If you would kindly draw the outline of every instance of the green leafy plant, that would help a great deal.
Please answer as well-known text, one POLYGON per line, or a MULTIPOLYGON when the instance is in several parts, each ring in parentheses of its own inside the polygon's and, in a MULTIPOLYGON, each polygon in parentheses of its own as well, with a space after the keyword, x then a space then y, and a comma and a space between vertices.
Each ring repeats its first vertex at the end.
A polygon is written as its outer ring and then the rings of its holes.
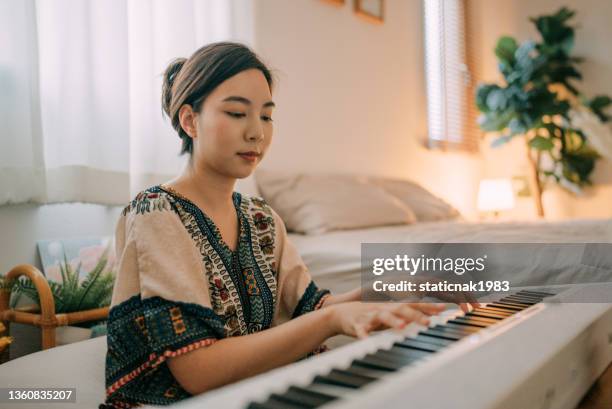
POLYGON ((600 155, 592 138, 612 138, 609 133, 605 135, 588 133, 576 118, 588 112, 590 121, 606 122, 611 118, 604 111, 612 102, 610 96, 602 95, 589 99, 580 92, 574 82, 583 78, 577 67, 583 59, 571 56, 574 45, 575 29, 569 22, 576 12, 562 7, 557 13, 529 19, 535 24, 541 38, 540 42, 526 41, 520 44, 513 37, 503 37, 498 40, 495 51, 505 84, 485 84, 478 87, 476 94, 476 104, 482 114, 479 119, 479 125, 485 132, 495 132, 499 135, 492 141, 492 146, 501 146, 518 136, 526 139, 528 156, 532 169, 532 183, 539 215, 543 216, 541 197, 543 183, 547 180, 554 180, 564 187, 576 192, 583 186, 591 183, 589 178, 600 155))
MULTIPOLYGON (((104 271, 108 261, 108 247, 102 255, 93 269, 88 273, 83 281, 79 284, 80 262, 75 270, 67 260, 66 254, 64 254, 64 262, 59 264, 62 282, 48 281, 55 303, 56 313, 66 313, 99 308, 110 305, 115 275, 112 271, 104 271)), ((40 304, 38 293, 32 281, 26 278, 21 278, 15 282, 13 290, 17 297, 25 295, 40 304)), ((16 301, 11 299, 11 304, 15 305, 16 301)))

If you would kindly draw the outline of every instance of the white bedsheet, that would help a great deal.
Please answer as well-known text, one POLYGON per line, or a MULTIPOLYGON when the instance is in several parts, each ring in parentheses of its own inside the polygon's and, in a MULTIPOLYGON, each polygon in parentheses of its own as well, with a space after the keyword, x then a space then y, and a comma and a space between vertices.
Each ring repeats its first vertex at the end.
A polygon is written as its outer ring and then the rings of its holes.
POLYGON ((324 288, 328 288, 335 292, 346 291, 360 285, 361 256, 361 243, 478 243, 612 243, 612 219, 578 220, 563 222, 536 222, 488 223, 442 222, 419 223, 407 225, 344 231, 337 231, 319 235, 305 235, 291 234, 290 238, 298 249, 318 286, 324 288))

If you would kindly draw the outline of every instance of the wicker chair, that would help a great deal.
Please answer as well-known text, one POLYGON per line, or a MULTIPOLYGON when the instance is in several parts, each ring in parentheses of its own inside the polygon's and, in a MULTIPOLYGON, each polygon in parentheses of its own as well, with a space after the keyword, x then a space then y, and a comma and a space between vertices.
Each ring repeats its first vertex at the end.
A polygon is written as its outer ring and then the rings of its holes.
MULTIPOLYGON (((0 320, 7 328, 10 334, 10 323, 12 322, 37 326, 41 328, 42 338, 42 350, 56 347, 56 327, 91 321, 101 320, 108 317, 109 308, 107 307, 75 312, 58 314, 55 313, 55 304, 52 293, 46 278, 35 266, 24 264, 15 267, 8 272, 4 278, 6 283, 0 291, 0 320), (40 306, 33 306, 15 309, 9 309, 9 302, 11 294, 12 283, 21 276, 26 276, 35 284, 40 300, 40 306)), ((4 351, 2 357, 6 360, 9 352, 4 351)), ((4 361, 0 357, 0 363, 4 361)))

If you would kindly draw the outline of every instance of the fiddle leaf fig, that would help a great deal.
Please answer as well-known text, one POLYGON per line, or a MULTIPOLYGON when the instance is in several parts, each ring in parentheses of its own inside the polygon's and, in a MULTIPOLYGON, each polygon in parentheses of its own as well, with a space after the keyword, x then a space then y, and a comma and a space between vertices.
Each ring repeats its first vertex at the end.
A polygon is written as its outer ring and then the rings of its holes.
POLYGON ((575 129, 570 122, 569 113, 576 99, 569 99, 567 95, 574 94, 604 123, 611 117, 604 111, 612 105, 612 99, 606 95, 600 95, 590 99, 585 98, 573 82, 582 80, 582 75, 576 66, 584 59, 570 55, 574 47, 575 29, 571 22, 576 12, 564 7, 553 14, 531 18, 540 36, 539 41, 529 40, 520 44, 513 37, 504 36, 499 39, 494 50, 498 60, 499 68, 505 80, 505 84, 481 84, 476 91, 476 104, 481 113, 479 124, 484 131, 502 133, 490 144, 495 147, 503 145, 519 134, 528 137, 528 147, 549 156, 554 166, 543 169, 537 164, 541 178, 549 178, 558 182, 568 182, 576 187, 591 183, 589 179, 599 156, 580 129, 575 129))

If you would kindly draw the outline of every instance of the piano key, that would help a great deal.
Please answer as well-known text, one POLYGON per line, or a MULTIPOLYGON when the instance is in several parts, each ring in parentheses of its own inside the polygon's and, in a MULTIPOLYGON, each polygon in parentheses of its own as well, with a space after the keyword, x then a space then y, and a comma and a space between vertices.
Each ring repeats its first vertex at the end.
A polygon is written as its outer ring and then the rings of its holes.
POLYGON ((530 293, 524 292, 515 292, 517 293, 507 294, 510 295, 514 296, 523 297, 533 298, 542 299, 546 297, 543 295, 530 293))
POLYGON ((471 312, 465 314, 465 316, 474 317, 486 318, 495 320, 499 321, 504 319, 507 316, 498 315, 490 313, 487 313, 475 311, 471 311, 471 312))
POLYGON ((506 297, 499 300, 502 301, 512 302, 515 303, 529 305, 534 305, 540 302, 540 300, 534 301, 536 300, 531 300, 522 298, 512 297, 506 297))
POLYGON ((503 318, 509 317, 515 313, 514 311, 506 310, 490 307, 480 307, 475 309, 471 312, 478 313, 480 313, 496 315, 503 318))
POLYGON ((273 393, 263 404, 265 408, 274 409, 300 409, 309 408, 309 406, 302 404, 291 402, 280 397, 280 395, 273 393))
POLYGON ((372 355, 367 355, 362 358, 354 359, 351 365, 360 366, 371 368, 384 371, 392 372, 401 369, 404 365, 399 363, 375 357, 372 355))
POLYGON ((374 378, 367 377, 359 375, 336 369, 334 369, 327 375, 317 375, 314 379, 313 383, 324 383, 357 389, 375 380, 374 378))
POLYGON ((398 346, 403 348, 414 349, 427 352, 436 352, 445 347, 441 345, 436 345, 431 343, 427 343, 410 339, 407 340, 395 342, 393 345, 398 346))
POLYGON ((503 297, 505 298, 501 298, 498 302, 506 302, 525 305, 531 305, 539 303, 537 302, 539 301, 534 301, 528 300, 521 298, 507 297, 503 297))
POLYGON ((445 326, 450 328, 453 329, 462 330, 467 333, 471 334, 479 331, 486 327, 487 326, 478 326, 468 325, 464 323, 456 322, 452 322, 452 320, 446 323, 445 326))
POLYGON ((455 318, 465 320, 480 322, 491 325, 495 324, 499 322, 499 319, 496 319, 483 317, 472 315, 465 314, 464 316, 460 316, 455 318))
POLYGON ((521 294, 513 294, 506 296, 510 298, 511 298, 527 300, 528 301, 540 302, 543 298, 544 297, 536 296, 532 296, 521 294))
POLYGON ((539 291, 526 290, 522 290, 517 293, 519 294, 530 294, 537 295, 541 296, 545 298, 546 297, 554 296, 555 295, 554 293, 539 291))
POLYGON ((517 312, 519 312, 525 309, 527 307, 514 304, 512 304, 504 302, 495 302, 490 305, 499 308, 510 310, 517 312))
POLYGON ((417 341, 434 344, 437 345, 445 347, 452 344, 456 341, 452 340, 443 339, 426 335, 421 332, 415 338, 411 338, 417 341))
POLYGON ((337 397, 330 395, 306 389, 306 388, 295 386, 290 386, 287 392, 282 395, 288 394, 302 401, 315 407, 320 406, 333 400, 337 399, 337 397))
POLYGON ((411 354, 412 351, 396 348, 386 349, 388 350, 381 349, 372 354, 371 355, 377 358, 399 364, 406 365, 410 364, 416 360, 421 358, 422 356, 415 354, 411 354))
POLYGON ((471 319, 467 319, 464 317, 458 317, 456 318, 448 321, 447 324, 454 324, 468 326, 480 328, 485 328, 491 325, 491 324, 471 319))
POLYGON ((467 336, 479 331, 481 328, 470 327, 468 326, 455 324, 446 322, 446 324, 433 327, 432 329, 441 329, 445 331, 465 336, 467 336))
POLYGON ((466 334, 461 334, 457 332, 445 331, 438 329, 432 329, 434 328, 421 332, 421 334, 441 339, 453 341, 457 341, 468 335, 466 334))
POLYGON ((512 315, 516 313, 516 311, 505 309, 498 306, 496 306, 489 304, 489 305, 476 308, 472 311, 479 311, 495 313, 503 314, 508 315, 512 315))
POLYGON ((281 394, 272 393, 268 399, 264 404, 275 403, 273 404, 279 403, 283 405, 293 405, 289 407, 292 407, 306 409, 316 408, 318 405, 313 404, 307 400, 302 400, 302 398, 293 393, 285 392, 287 393, 281 394))
POLYGON ((345 371, 353 373, 360 375, 367 376, 375 379, 379 379, 390 373, 387 371, 378 370, 361 366, 351 365, 345 369, 345 371))
POLYGON ((355 391, 355 389, 347 388, 335 385, 326 384, 322 383, 312 383, 304 388, 310 391, 319 393, 323 394, 337 398, 341 398, 355 391))

